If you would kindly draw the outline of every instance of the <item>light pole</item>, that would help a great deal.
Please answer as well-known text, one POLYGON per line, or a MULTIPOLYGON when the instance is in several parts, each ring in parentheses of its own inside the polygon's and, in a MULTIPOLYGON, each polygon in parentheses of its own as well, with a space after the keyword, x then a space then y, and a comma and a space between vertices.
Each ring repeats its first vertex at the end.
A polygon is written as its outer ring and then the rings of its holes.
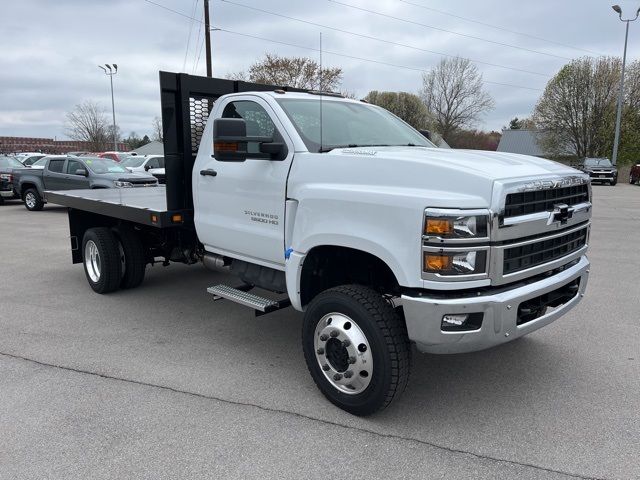
POLYGON ((118 151, 117 144, 117 135, 115 115, 115 109, 113 87, 113 75, 117 74, 118 69, 117 64, 105 64, 105 67, 98 65, 110 79, 111 93, 112 104, 113 126, 113 135, 114 151, 118 151))
POLYGON ((636 20, 640 14, 640 8, 638 8, 634 19, 622 19, 622 8, 618 5, 613 5, 612 8, 618 14, 621 21, 626 23, 624 49, 619 94, 617 108, 613 155, 612 156, 612 161, 613 165, 617 165, 617 158, 619 145, 621 122, 622 108, 624 93, 624 80, 626 61, 627 44, 629 28, 629 23, 636 20))

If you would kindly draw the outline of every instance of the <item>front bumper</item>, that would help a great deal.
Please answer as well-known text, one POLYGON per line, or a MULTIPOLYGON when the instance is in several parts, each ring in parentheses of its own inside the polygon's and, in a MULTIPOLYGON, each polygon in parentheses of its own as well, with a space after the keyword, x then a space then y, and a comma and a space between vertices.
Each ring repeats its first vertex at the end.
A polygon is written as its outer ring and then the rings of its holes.
POLYGON ((589 172, 589 176, 592 181, 612 181, 617 177, 617 173, 615 172, 604 172, 592 171, 594 172, 589 172))
POLYGON ((576 264, 550 277, 493 294, 468 296, 457 298, 430 298, 426 296, 402 296, 402 302, 409 338, 416 343, 418 349, 423 352, 440 354, 461 353, 486 349, 521 337, 551 323, 566 313, 578 303, 583 295, 587 285, 590 264, 586 256, 582 256, 576 264), (565 303, 554 308, 543 315, 518 326, 518 313, 520 304, 560 289, 579 278, 579 288, 575 295, 565 303), (442 317, 447 314, 483 313, 482 326, 476 330, 464 332, 442 332, 441 327, 442 317))

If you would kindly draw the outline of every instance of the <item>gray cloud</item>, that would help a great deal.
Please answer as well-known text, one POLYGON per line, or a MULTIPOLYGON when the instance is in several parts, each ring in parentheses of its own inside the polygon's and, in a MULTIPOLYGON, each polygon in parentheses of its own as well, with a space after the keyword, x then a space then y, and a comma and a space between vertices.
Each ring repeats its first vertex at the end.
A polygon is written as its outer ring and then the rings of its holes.
MULTIPOLYGON (((24 0, 16 3, 3 0, 0 28, 2 40, 0 78, 0 135, 64 136, 64 114, 86 98, 97 101, 110 113, 109 83, 97 64, 118 63, 120 70, 114 79, 117 121, 123 132, 151 133, 151 119, 160 113, 158 70, 183 71, 205 74, 204 57, 198 58, 203 33, 201 24, 193 22, 186 59, 185 54, 191 21, 142 0, 98 1, 62 0, 24 0)), ((344 68, 343 88, 363 96, 371 89, 418 91, 422 72, 333 55, 337 53, 428 71, 442 56, 345 34, 242 8, 220 0, 211 0, 212 24, 226 30, 317 49, 321 30, 323 34, 324 63, 344 68)), ((326 0, 236 0, 241 3, 320 24, 430 50, 541 73, 547 77, 478 64, 486 81, 543 89, 547 81, 567 60, 468 38, 364 12, 326 0)), ((457 2, 409 0, 415 3, 608 55, 621 54, 624 29, 611 9, 609 1, 600 0, 559 2, 555 0, 531 2, 461 0, 457 2)), ((407 4, 398 0, 339 0, 347 3, 436 27, 573 59, 586 54, 582 51, 491 28, 407 4)), ((212 32, 214 75, 222 76, 243 69, 266 52, 319 57, 316 51, 268 42, 223 31, 212 32)), ((496 100, 496 108, 484 118, 482 128, 498 129, 514 116, 528 116, 541 92, 487 83, 487 88, 496 100)), ((156 0, 167 7, 191 15, 194 0, 156 0)), ((632 26, 628 52, 631 60, 639 56, 640 23, 632 26)), ((637 10, 640 0, 620 2, 626 12, 637 10)), ((201 17, 202 0, 198 0, 197 19, 201 17)))

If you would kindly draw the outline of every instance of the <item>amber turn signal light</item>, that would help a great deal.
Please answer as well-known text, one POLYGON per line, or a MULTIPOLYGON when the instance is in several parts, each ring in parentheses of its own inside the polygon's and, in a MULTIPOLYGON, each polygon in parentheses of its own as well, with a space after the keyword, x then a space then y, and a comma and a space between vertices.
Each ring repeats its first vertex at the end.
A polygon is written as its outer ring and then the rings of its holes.
POLYGON ((221 151, 230 152, 237 152, 238 150, 238 143, 232 142, 215 142, 214 145, 214 150, 216 151, 223 152, 221 151))
POLYGON ((447 255, 443 255, 424 253, 424 270, 428 272, 440 272, 450 270, 452 262, 452 257, 447 255))
POLYGON ((425 234, 430 235, 450 235, 453 231, 453 223, 451 219, 446 219, 428 218, 426 221, 425 230, 425 234))

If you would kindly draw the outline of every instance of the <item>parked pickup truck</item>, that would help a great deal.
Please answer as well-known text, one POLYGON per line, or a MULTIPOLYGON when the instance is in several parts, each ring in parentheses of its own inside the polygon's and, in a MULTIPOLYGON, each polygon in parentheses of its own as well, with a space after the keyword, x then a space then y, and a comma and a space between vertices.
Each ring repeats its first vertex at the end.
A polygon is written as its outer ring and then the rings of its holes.
POLYGON ((589 176, 566 166, 538 158, 505 153, 439 149, 413 128, 382 108, 333 94, 160 72, 166 178, 166 187, 141 189, 55 192, 48 193, 56 203, 68 206, 73 263, 82 263, 90 287, 99 294, 138 286, 144 279, 145 266, 156 261, 195 264, 230 273, 228 283, 209 286, 213 299, 231 301, 252 308, 258 316, 290 306, 302 313, 302 349, 310 374, 322 393, 334 404, 353 414, 368 415, 397 400, 407 384, 413 344, 422 352, 449 354, 481 350, 517 339, 555 321, 577 304, 585 292, 589 271, 587 253, 592 205, 589 176))
POLYGON ((43 169, 28 168, 17 170, 15 174, 14 184, 16 185, 16 190, 23 200, 27 209, 31 211, 37 211, 42 209, 48 198, 46 191, 89 189, 99 189, 119 187, 145 187, 158 185, 157 179, 151 175, 144 173, 132 173, 112 160, 103 158, 60 156, 49 156, 43 169))

